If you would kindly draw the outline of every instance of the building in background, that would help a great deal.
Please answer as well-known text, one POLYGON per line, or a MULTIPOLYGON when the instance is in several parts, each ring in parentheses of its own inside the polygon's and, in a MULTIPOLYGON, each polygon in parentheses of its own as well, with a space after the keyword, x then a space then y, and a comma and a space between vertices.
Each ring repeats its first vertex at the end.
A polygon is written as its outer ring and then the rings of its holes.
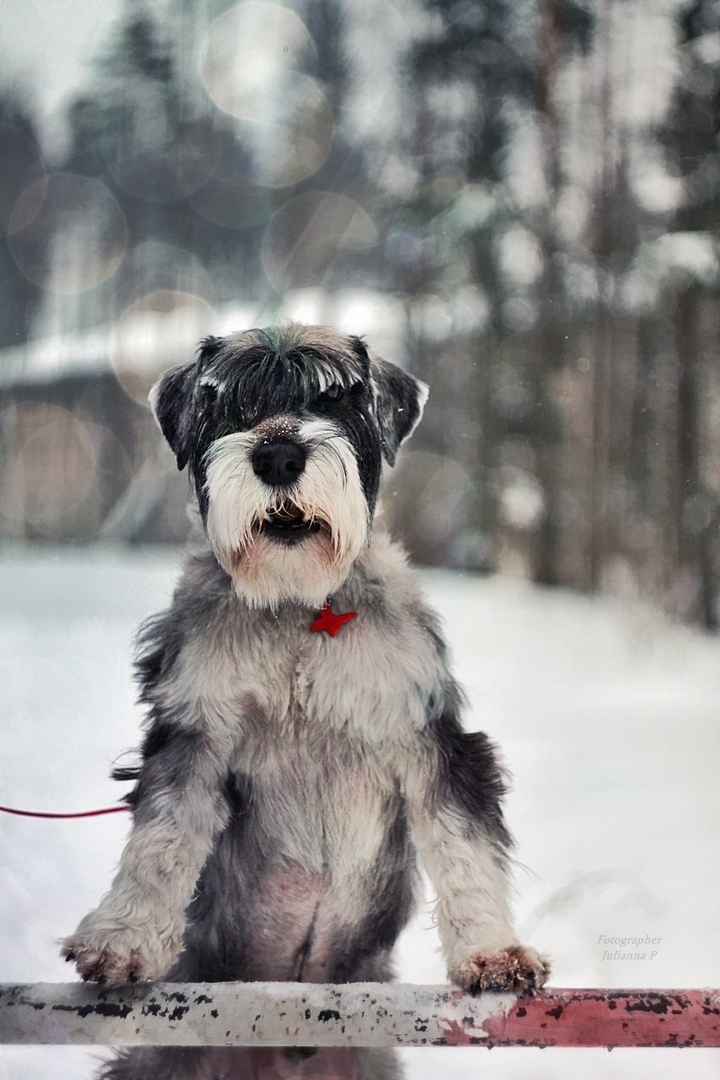
POLYGON ((188 358, 200 336, 295 315, 357 331, 432 384, 426 418, 387 486, 385 519, 423 562, 515 574, 548 584, 649 595, 685 618, 718 626, 720 491, 719 276, 717 233, 720 4, 713 0, 671 3, 647 0, 534 0, 481 4, 458 0, 243 2, 220 0, 128 0, 87 81, 67 108, 68 142, 61 160, 46 161, 30 109, 7 87, 0 103, 0 215, 4 228, 0 259, 0 538, 31 540, 181 540, 185 486, 161 449, 143 398, 161 369, 188 358))

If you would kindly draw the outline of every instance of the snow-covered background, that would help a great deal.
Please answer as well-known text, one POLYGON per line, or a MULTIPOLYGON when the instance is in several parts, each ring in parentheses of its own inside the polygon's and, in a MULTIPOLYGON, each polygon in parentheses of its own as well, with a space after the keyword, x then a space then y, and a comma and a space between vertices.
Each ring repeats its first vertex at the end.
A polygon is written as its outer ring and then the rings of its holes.
MULTIPOLYGON (((435 572, 426 574, 428 593, 445 620, 457 670, 472 700, 468 726, 481 727, 499 742, 514 779, 507 815, 517 839, 516 910, 523 937, 554 957, 554 984, 566 986, 659 987, 719 985, 720 930, 717 917, 720 742, 720 641, 663 621, 647 608, 541 589, 511 580, 435 572), (643 961, 607 961, 600 936, 658 936, 657 956, 643 961)), ((137 743, 140 720, 130 672, 132 637, 140 619, 168 603, 180 556, 175 550, 84 549, 5 551, 0 566, 0 688, 4 734, 0 803, 42 810, 74 810, 111 805, 121 792, 107 776, 112 762, 137 743)), ((0 816, 0 981, 66 981, 72 974, 58 958, 56 943, 107 888, 128 824, 123 815, 67 823, 0 816)), ((720 1076, 720 1051, 431 1050, 404 1051, 409 1078, 582 1078, 678 1077, 699 1080, 720 1076)), ((0 1080, 90 1080, 99 1054, 75 1048, 2 1048, 0 1052, 0 1080)), ((443 982, 444 975, 428 910, 423 910, 403 937, 398 950, 398 976, 402 981, 443 982)))

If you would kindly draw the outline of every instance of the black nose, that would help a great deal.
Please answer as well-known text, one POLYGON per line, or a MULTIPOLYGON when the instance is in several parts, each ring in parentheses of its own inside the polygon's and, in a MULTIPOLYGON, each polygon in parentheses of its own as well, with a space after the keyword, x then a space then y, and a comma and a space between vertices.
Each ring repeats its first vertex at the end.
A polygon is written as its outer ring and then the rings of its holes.
POLYGON ((252 456, 252 463, 255 474, 265 483, 269 485, 287 485, 292 483, 300 476, 304 469, 306 458, 304 450, 295 443, 285 442, 275 442, 257 447, 252 456))

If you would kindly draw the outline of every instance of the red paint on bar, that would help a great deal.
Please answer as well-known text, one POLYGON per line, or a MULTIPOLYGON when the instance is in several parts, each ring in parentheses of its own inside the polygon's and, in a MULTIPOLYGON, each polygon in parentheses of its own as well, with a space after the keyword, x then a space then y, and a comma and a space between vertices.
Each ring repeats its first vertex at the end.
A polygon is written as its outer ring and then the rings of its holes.
POLYGON ((551 989, 533 996, 522 996, 506 1014, 485 1019, 480 1026, 486 1037, 465 1028, 461 1037, 456 1030, 447 1029, 447 1044, 466 1045, 468 1041, 488 1046, 642 1047, 720 1047, 720 990, 595 990, 551 989))
POLYGON ((443 1045, 454 1046, 468 1046, 480 1043, 486 1044, 487 1040, 485 1037, 479 1038, 473 1035, 472 1031, 477 1029, 468 1025, 467 1022, 461 1023, 453 1019, 451 1020, 441 1021, 441 1026, 445 1036, 443 1041, 443 1045))
POLYGON ((720 1047, 720 989, 676 989, 666 990, 548 989, 534 996, 487 992, 474 998, 452 987, 375 984, 227 983, 156 983, 107 988, 83 984, 0 984, 0 1044, 150 1046, 371 1046, 688 1047, 720 1047))

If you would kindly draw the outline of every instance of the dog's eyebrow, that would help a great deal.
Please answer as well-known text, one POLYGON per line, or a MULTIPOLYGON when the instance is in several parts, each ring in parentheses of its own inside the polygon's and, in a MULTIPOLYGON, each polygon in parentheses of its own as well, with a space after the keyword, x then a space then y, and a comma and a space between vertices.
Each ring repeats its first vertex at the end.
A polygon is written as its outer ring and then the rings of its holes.
POLYGON ((334 353, 319 349, 308 348, 306 349, 292 349, 284 355, 286 360, 296 366, 313 391, 321 392, 331 385, 337 384, 347 388, 361 377, 359 366, 343 354, 341 359, 334 353))
POLYGON ((334 384, 347 390, 363 380, 363 372, 357 357, 347 358, 344 352, 335 352, 322 346, 294 346, 283 350, 256 343, 243 347, 243 343, 230 341, 213 356, 210 368, 204 372, 199 383, 225 391, 225 408, 240 412, 244 424, 251 426, 264 416, 308 404, 334 384))

